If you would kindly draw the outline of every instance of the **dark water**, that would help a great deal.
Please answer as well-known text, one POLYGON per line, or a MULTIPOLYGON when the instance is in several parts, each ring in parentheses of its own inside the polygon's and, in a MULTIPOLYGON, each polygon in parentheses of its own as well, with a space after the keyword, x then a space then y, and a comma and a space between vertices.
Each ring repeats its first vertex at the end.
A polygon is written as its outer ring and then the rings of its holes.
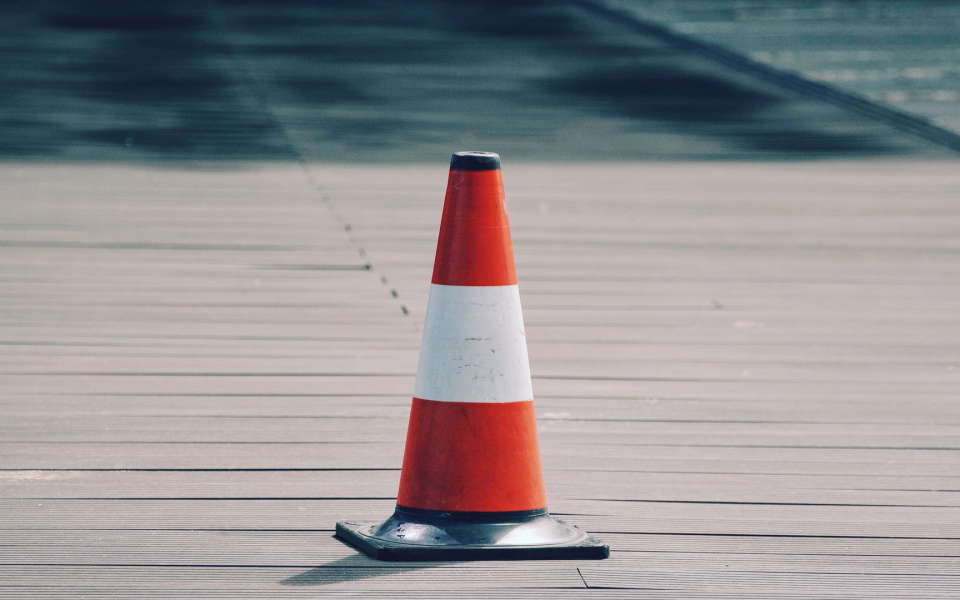
POLYGON ((635 159, 761 158, 937 154, 937 149, 869 120, 730 71, 660 40, 646 37, 572 2, 457 3, 451 2, 159 2, 146 5, 124 2, 0 3, 0 157, 30 159, 133 160, 245 160, 307 158, 334 161, 442 161, 455 149, 488 149, 516 159, 630 160, 635 159))

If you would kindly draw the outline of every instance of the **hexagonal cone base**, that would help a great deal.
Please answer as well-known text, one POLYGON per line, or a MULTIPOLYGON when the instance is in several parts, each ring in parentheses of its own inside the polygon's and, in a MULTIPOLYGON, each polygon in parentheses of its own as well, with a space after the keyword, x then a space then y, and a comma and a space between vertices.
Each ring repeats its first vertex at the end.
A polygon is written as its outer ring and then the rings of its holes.
POLYGON ((495 560, 603 559, 609 557, 609 547, 599 540, 548 515, 543 515, 533 519, 520 519, 516 523, 504 522, 490 523, 468 519, 419 517, 399 510, 391 518, 382 523, 338 522, 335 537, 378 560, 393 561, 460 561, 495 560), (530 533, 530 521, 534 521, 540 531, 551 530, 572 534, 561 536, 567 538, 557 543, 551 543, 551 534, 539 540, 536 532, 530 533), (400 540, 410 533, 429 533, 420 540, 430 539, 428 543, 400 540), (462 543, 466 540, 479 543, 462 543), (513 533, 514 543, 509 542, 513 533))

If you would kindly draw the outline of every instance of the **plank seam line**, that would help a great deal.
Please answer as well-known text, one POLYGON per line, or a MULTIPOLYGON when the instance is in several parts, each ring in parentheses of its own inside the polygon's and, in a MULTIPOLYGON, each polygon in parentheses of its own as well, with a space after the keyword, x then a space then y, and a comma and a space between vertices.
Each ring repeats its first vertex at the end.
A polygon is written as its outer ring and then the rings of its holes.
POLYGON ((591 531, 598 535, 638 535, 681 536, 687 537, 689 536, 747 538, 822 539, 856 539, 901 540, 953 541, 960 540, 960 537, 909 536, 833 535, 791 534, 729 533, 687 532, 627 531, 591 531))
MULTIPOLYGON (((683 448, 713 448, 770 449, 799 449, 822 450, 879 450, 902 451, 958 451, 960 447, 910 446, 849 446, 827 445, 794 445, 728 444, 680 444, 658 443, 636 443, 580 442, 577 446, 598 446, 668 448, 678 447, 683 448)), ((863 424, 880 425, 903 425, 903 422, 872 422, 863 424)), ((913 425, 931 425, 928 423, 909 423, 913 425)), ((54 443, 45 441, 42 443, 54 443)))
POLYGON ((178 472, 303 472, 311 472, 316 471, 320 472, 389 471, 400 471, 400 468, 324 468, 320 467, 314 468, 279 467, 277 468, 40 468, 18 469, 0 469, 0 473, 33 472, 178 472))
MULTIPOLYGON (((54 371, 0 371, 0 376, 16 376, 25 377, 32 376, 93 377, 414 377, 415 373, 287 372, 141 372, 54 371)), ((784 379, 732 378, 627 377, 605 376, 583 376, 533 375, 532 380, 581 381, 664 382, 675 383, 726 383, 762 385, 767 384, 856 384, 862 385, 867 382, 824 379, 800 379, 796 380, 784 379)), ((870 380, 869 384, 896 384, 913 382, 870 380)), ((933 385, 948 385, 950 382, 932 382, 933 385)))
POLYGON ((381 500, 396 501, 396 497, 294 497, 289 497, 26 497, 14 498, 8 497, 3 499, 10 500, 80 501, 148 501, 152 502, 161 501, 285 501, 342 501, 349 500, 366 501, 370 500, 377 501, 381 500))
POLYGON ((641 499, 615 499, 593 498, 575 498, 569 500, 600 502, 647 503, 656 504, 735 505, 766 506, 793 506, 816 507, 875 507, 908 508, 960 508, 960 505, 896 504, 835 503, 790 502, 733 501, 689 500, 663 500, 641 499))
MULTIPOLYGON (((852 476, 847 473, 797 472, 783 471, 776 472, 772 471, 697 471, 675 470, 593 469, 568 469, 552 469, 557 472, 581 472, 604 473, 651 473, 684 475, 695 474, 751 476, 806 476, 822 478, 839 478, 848 479, 852 476)), ((930 475, 924 474, 920 475, 904 474, 874 474, 866 476, 872 478, 889 478, 898 479, 913 478, 926 479, 947 478, 954 479, 956 476, 930 475)), ((860 490, 861 488, 813 488, 813 489, 852 490, 860 490)), ((923 491, 943 491, 952 492, 957 490, 919 490, 923 491)), ((886 491, 884 487, 878 489, 886 491)), ((870 488, 862 488, 867 491, 870 488)), ((763 461, 759 464, 767 463, 763 461)))
POLYGON ((8 371, 0 372, 0 376, 29 376, 33 375, 54 376, 85 376, 108 377, 414 377, 416 373, 366 373, 344 372, 198 372, 114 372, 52 371, 48 372, 38 371, 8 371))
POLYGON ((810 556, 872 558, 956 558, 960 558, 960 555, 912 554, 886 554, 811 552, 754 552, 738 551, 732 552, 720 550, 707 551, 687 550, 650 550, 618 549, 618 553, 657 554, 700 554, 728 556, 732 555, 741 556, 786 556, 801 557, 810 556))
MULTIPOLYGON (((289 251, 302 250, 303 246, 227 244, 200 244, 109 242, 73 242, 0 240, 0 247, 27 248, 89 249, 99 249, 138 250, 142 249, 153 250, 223 251, 224 250, 261 252, 266 251, 289 251)), ((349 268, 361 268, 349 266, 349 268)))
POLYGON ((81 440, 71 441, 49 440, 20 440, 8 441, 4 440, 3 444, 23 444, 30 445, 34 444, 55 445, 183 445, 221 445, 225 446, 238 445, 261 445, 265 446, 304 445, 318 446, 327 445, 349 446, 356 445, 372 445, 396 443, 400 442, 350 441, 277 441, 266 440, 262 441, 238 441, 232 440, 210 441, 193 440, 181 441, 165 441, 161 440, 149 441, 117 440, 81 440))
POLYGON ((55 532, 66 531, 84 532, 91 531, 113 531, 120 532, 133 531, 156 532, 211 532, 280 533, 333 533, 336 529, 315 529, 293 528, 282 529, 276 528, 260 528, 256 529, 250 528, 119 528, 115 527, 111 528, 42 528, 32 527, 28 529, 14 528, 4 528, 0 527, 0 531, 30 532, 43 531, 51 531, 55 532))
MULTIPOLYGON (((8 394, 9 397, 18 396, 89 397, 171 397, 178 398, 211 397, 301 398, 390 398, 394 397, 401 398, 409 398, 409 394, 399 394, 386 392, 382 393, 325 393, 321 392, 309 393, 204 393, 195 392, 183 393, 116 393, 112 392, 92 393, 46 392, 19 392, 8 394)), ((378 404, 369 406, 401 406, 391 404, 383 405, 378 404)))
MULTIPOLYGON (((243 564, 245 565, 214 563, 209 564, 187 563, 25 563, 0 563, 0 566, 13 567, 21 566, 42 567, 133 568, 192 568, 215 569, 278 569, 301 568, 338 570, 344 569, 402 571, 411 569, 395 563, 389 564, 318 566, 314 564, 287 564, 283 565, 269 564, 243 564)), ((736 569, 722 572, 761 575, 780 574, 803 575, 863 575, 881 577, 927 577, 934 576, 948 578, 960 577, 960 574, 932 573, 908 573, 892 572, 880 573, 869 571, 812 571, 736 569)), ((586 586, 591 589, 636 589, 659 590, 669 588, 649 588, 593 586, 586 586)), ((431 568, 458 570, 463 568, 458 562, 451 565, 436 565, 431 568)), ((524 589, 568 589, 563 587, 539 586, 524 586, 524 589)), ((598 568, 597 573, 606 574, 623 572, 598 568)))
MULTIPOLYGON (((129 567, 190 568, 218 568, 239 569, 246 568, 269 569, 306 568, 315 569, 370 569, 403 570, 405 567, 396 564, 360 566, 341 565, 331 566, 308 564, 273 565, 257 564, 247 564, 243 565, 231 564, 163 563, 25 563, 0 563, 0 566, 10 567, 15 566, 41 567, 45 566, 56 567, 88 567, 92 568, 103 567, 125 568, 129 567)), ((452 566, 448 568, 456 568, 452 566)))

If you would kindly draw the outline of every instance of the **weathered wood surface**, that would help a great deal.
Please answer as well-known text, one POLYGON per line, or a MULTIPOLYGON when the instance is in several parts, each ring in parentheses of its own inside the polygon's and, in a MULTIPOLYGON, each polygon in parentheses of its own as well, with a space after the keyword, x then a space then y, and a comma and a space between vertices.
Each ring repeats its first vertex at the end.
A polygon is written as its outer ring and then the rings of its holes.
POLYGON ((364 597, 943 598, 960 596, 960 174, 955 163, 517 165, 504 162, 551 510, 611 543, 612 557, 602 562, 536 562, 397 565, 373 562, 331 538, 336 519, 386 517, 394 501, 445 180, 445 168, 267 164, 217 171, 105 166, 0 166, 0 589, 3 598, 360 596, 364 597))

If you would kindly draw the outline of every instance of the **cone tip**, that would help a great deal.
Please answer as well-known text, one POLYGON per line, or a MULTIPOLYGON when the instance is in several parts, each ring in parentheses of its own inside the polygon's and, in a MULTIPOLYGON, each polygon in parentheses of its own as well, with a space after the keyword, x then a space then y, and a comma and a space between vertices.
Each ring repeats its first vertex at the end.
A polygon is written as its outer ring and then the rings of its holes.
POLYGON ((468 151, 454 153, 452 157, 450 166, 451 170, 472 171, 483 171, 498 170, 501 168, 499 155, 491 152, 468 151))

